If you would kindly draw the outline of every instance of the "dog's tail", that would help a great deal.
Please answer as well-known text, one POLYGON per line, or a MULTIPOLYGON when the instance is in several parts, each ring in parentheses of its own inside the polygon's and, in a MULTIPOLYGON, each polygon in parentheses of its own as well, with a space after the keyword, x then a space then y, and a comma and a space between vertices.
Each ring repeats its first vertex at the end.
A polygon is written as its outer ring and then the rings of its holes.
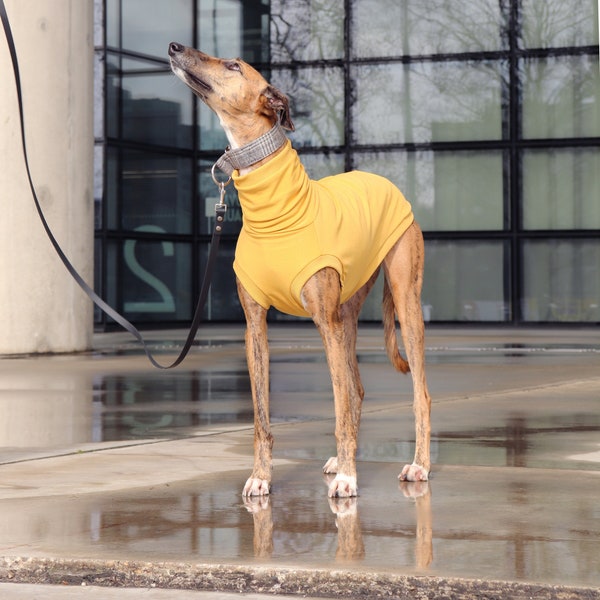
POLYGON ((384 276, 383 301, 383 314, 384 336, 386 349, 389 360, 397 371, 407 374, 410 370, 409 364, 400 353, 397 342, 396 327, 395 308, 393 298, 387 279, 384 276))

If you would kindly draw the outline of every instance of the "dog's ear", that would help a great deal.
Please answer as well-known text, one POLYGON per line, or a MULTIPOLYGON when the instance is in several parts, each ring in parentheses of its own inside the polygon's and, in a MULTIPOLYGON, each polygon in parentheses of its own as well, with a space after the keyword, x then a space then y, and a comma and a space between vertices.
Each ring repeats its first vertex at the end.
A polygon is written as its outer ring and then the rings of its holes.
POLYGON ((286 95, 273 86, 270 85, 264 90, 263 95, 266 101, 266 105, 274 112, 278 115, 281 126, 290 131, 296 130, 290 116, 289 101, 286 95))

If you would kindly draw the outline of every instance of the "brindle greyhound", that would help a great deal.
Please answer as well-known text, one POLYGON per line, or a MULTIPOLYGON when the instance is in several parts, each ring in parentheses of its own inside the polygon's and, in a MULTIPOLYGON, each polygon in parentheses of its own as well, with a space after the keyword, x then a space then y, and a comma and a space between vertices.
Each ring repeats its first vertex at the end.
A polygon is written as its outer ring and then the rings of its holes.
MULTIPOLYGON (((348 300, 341 302, 342 284, 337 270, 328 266, 311 273, 301 290, 301 300, 306 312, 310 315, 322 337, 332 380, 336 421, 337 456, 329 459, 323 469, 325 473, 337 473, 328 490, 329 497, 351 497, 357 495, 356 468, 357 437, 364 390, 360 380, 356 354, 357 323, 360 310, 377 276, 380 264, 372 274, 366 274, 364 285, 348 300)), ((405 466, 399 476, 400 481, 427 481, 430 468, 430 400, 424 371, 424 327, 420 300, 424 257, 423 235, 417 224, 413 221, 386 254, 382 262, 385 274, 383 308, 384 336, 388 355, 396 370, 412 373, 416 432, 416 449, 413 463, 405 466), (399 354, 396 336, 395 313, 399 320, 409 364, 399 354)), ((169 51, 172 70, 217 114, 232 148, 240 148, 269 132, 278 121, 287 130, 293 130, 286 96, 268 83, 256 70, 240 59, 228 60, 216 58, 177 43, 170 43, 169 51)), ((265 306, 250 295, 237 278, 238 293, 246 318, 246 349, 254 409, 254 468, 243 489, 243 496, 260 496, 270 494, 273 437, 271 433, 269 413, 269 355, 265 306)), ((254 164, 239 170, 240 176, 253 171, 276 157, 282 149, 280 148, 254 164)))

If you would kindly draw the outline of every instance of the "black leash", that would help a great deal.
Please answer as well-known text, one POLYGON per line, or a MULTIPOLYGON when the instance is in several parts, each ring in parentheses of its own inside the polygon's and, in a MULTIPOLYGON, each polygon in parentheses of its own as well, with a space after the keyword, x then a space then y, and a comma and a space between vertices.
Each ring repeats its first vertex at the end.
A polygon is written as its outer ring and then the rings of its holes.
POLYGON ((14 42, 5 6, 4 0, 0 0, 0 17, 2 21, 11 57, 16 87, 19 111, 23 155, 29 184, 37 211, 43 226, 56 252, 68 271, 82 289, 97 306, 122 327, 133 335, 141 344, 150 362, 159 369, 170 369, 180 364, 188 353, 193 343, 201 321, 201 315, 208 293, 216 259, 226 208, 224 203, 225 187, 230 181, 222 182, 217 181, 213 171, 213 179, 220 189, 220 201, 215 207, 216 214, 215 225, 212 236, 210 249, 200 294, 189 333, 183 347, 174 362, 165 367, 156 361, 139 331, 131 323, 99 297, 78 273, 64 253, 52 232, 46 220, 37 196, 30 171, 26 143, 21 85, 17 56, 14 42))

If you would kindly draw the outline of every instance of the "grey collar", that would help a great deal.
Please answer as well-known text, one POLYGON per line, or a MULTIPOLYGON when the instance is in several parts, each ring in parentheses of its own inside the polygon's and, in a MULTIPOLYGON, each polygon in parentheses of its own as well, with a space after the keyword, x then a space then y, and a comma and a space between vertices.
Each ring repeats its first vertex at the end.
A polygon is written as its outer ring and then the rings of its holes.
POLYGON ((284 131, 279 122, 277 122, 270 131, 253 141, 239 148, 233 149, 227 147, 224 153, 217 161, 214 165, 229 176, 236 170, 247 168, 267 157, 283 146, 287 139, 284 131))

